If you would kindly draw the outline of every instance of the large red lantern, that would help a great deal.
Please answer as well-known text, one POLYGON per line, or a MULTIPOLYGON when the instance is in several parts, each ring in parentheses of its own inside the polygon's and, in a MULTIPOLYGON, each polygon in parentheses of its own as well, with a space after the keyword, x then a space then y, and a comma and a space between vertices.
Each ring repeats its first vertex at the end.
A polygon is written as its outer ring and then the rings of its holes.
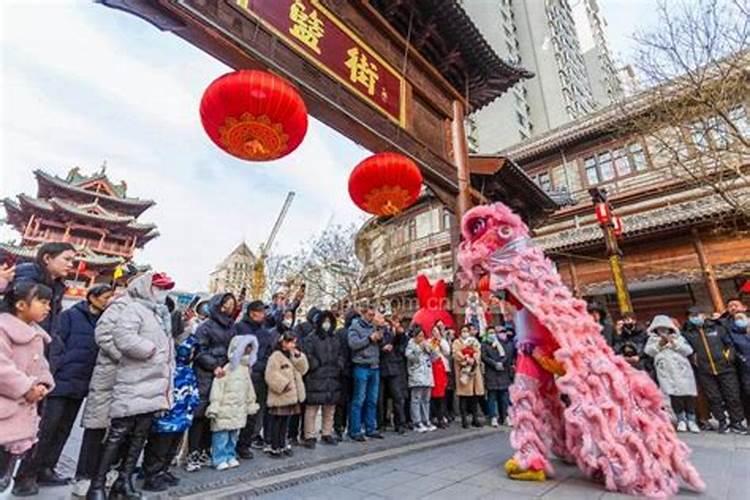
POLYGON ((250 161, 266 161, 281 158, 296 149, 302 141, 307 131, 307 111, 303 100, 294 87, 280 77, 267 72, 255 70, 241 70, 225 74, 212 82, 203 94, 200 107, 201 121, 206 132, 215 144, 233 156, 250 161))
POLYGON ((387 216, 394 215, 415 203, 419 196, 423 180, 420 170, 412 160, 400 154, 388 152, 376 154, 365 159, 356 166, 350 175, 348 188, 351 198, 356 205, 366 212, 380 216, 387 216))
POLYGON ((607 224, 610 222, 612 216, 610 206, 606 203, 595 203, 595 213, 597 221, 602 225, 607 224))

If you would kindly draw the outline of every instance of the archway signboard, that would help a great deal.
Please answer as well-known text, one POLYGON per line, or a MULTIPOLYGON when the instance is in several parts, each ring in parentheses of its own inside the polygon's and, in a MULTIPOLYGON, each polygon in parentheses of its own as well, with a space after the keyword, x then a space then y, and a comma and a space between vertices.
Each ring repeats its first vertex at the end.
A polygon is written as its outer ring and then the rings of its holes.
POLYGON ((456 0, 99 0, 102 4, 135 14, 163 30, 176 34, 234 68, 250 68, 270 70, 288 79, 299 88, 312 115, 372 151, 397 151, 411 157, 421 169, 426 182, 447 206, 459 213, 467 206, 470 194, 466 140, 463 125, 466 110, 477 109, 489 103, 529 73, 506 63, 496 55, 456 0))

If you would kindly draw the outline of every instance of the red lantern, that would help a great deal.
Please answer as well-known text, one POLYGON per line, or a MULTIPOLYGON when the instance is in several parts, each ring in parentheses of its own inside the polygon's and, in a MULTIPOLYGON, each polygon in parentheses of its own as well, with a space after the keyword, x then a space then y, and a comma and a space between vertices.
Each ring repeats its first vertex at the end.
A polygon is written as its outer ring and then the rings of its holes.
POLYGON ((383 216, 395 215, 416 202, 420 192, 423 180, 420 170, 412 160, 400 154, 388 152, 384 152, 368 157, 357 165, 350 175, 348 188, 351 198, 355 204, 363 210, 374 215, 383 216))
POLYGON ((609 205, 606 203, 595 203, 595 213, 597 221, 601 224, 608 224, 611 219, 611 213, 609 205))
POLYGON ((624 229, 621 218, 619 216, 615 215, 614 215, 612 220, 613 228, 613 232, 616 237, 620 237, 623 233, 624 229))
POLYGON ((200 107, 201 121, 206 132, 215 144, 233 156, 250 161, 267 161, 281 158, 296 149, 302 141, 307 131, 307 111, 303 100, 294 87, 279 77, 270 73, 256 70, 241 70, 226 74, 213 81, 203 94, 200 107))
POLYGON ((79 262, 77 268, 77 274, 81 274, 86 272, 87 268, 86 262, 82 260, 80 261, 79 262))

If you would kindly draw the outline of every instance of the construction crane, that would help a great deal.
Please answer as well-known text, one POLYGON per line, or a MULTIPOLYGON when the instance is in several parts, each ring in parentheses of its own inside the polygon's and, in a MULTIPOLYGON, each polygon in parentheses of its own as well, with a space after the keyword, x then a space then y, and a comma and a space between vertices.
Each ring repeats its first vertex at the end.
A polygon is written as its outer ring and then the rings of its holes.
POLYGON ((295 195, 291 190, 287 196, 285 201, 274 225, 268 238, 265 243, 261 245, 253 270, 251 293, 253 299, 261 300, 266 288, 265 262, 268 255, 280 228, 284 220, 295 195))

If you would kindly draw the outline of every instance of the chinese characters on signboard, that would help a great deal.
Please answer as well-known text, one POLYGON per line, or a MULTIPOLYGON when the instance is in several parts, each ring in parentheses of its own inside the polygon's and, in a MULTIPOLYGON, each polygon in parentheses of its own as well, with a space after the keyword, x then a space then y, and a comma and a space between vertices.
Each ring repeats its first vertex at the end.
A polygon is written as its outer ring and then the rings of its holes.
POLYGON ((310 60, 320 69, 346 86, 352 91, 401 126, 405 123, 405 85, 403 77, 362 41, 346 26, 316 0, 227 0, 241 12, 259 22, 310 60))

